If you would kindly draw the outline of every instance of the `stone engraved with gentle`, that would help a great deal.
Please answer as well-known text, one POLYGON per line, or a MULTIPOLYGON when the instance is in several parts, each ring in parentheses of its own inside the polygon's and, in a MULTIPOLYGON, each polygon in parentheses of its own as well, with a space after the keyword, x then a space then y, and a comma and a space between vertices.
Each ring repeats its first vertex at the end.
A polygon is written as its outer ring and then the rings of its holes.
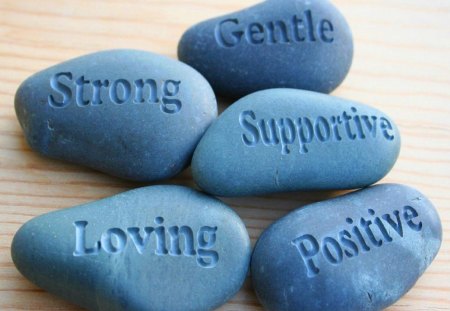
POLYGON ((160 311, 211 310, 226 302, 239 290, 247 274, 251 249, 248 234, 240 218, 227 206, 218 200, 188 188, 177 186, 154 186, 133 190, 102 200, 40 216, 26 223, 14 237, 11 250, 13 261, 20 272, 31 281, 46 290, 90 310, 143 310, 160 311))
POLYGON ((356 310, 377 311, 388 307, 410 290, 438 253, 442 239, 442 228, 439 217, 431 202, 419 192, 406 186, 393 184, 382 184, 340 197, 306 206, 289 214, 272 225, 264 232, 256 244, 252 259, 251 271, 255 290, 259 299, 265 308, 271 311, 324 310, 337 311, 356 310))
POLYGON ((217 92, 226 97, 241 97, 259 90, 284 87, 303 89, 326 93, 331 92, 344 80, 351 66, 353 55, 353 43, 351 31, 345 19, 335 7, 327 0, 268 0, 249 8, 202 22, 192 27, 183 34, 178 46, 178 56, 180 60, 194 67, 205 76, 217 92))

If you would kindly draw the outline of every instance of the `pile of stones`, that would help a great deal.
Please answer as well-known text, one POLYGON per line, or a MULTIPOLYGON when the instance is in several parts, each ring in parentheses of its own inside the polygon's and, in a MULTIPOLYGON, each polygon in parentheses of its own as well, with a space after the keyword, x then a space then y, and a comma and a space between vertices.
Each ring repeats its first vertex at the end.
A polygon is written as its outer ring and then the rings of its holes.
POLYGON ((181 62, 148 52, 132 50, 103 51, 70 60, 35 74, 22 83, 15 96, 15 110, 27 141, 34 150, 48 157, 83 165, 124 179, 152 183, 173 178, 191 163, 193 179, 203 192, 175 185, 154 185, 133 190, 98 201, 42 215, 24 224, 12 240, 12 258, 19 271, 32 282, 46 290, 90 310, 146 310, 161 311, 212 310, 225 303, 239 291, 249 271, 257 297, 266 310, 381 310, 394 303, 412 287, 438 253, 442 238, 442 229, 438 214, 429 200, 419 192, 405 185, 385 184, 370 187, 391 170, 400 152, 400 133, 393 120, 377 109, 349 100, 325 95, 341 84, 350 69, 353 56, 353 40, 347 21, 330 2, 325 0, 268 0, 250 8, 203 22, 187 30, 179 42, 178 55, 181 62), (253 251, 245 225, 231 208, 210 195, 228 197, 263 195, 290 191, 360 189, 349 194, 297 209, 273 224, 261 235, 253 251), (218 117, 215 93, 238 100, 218 117))

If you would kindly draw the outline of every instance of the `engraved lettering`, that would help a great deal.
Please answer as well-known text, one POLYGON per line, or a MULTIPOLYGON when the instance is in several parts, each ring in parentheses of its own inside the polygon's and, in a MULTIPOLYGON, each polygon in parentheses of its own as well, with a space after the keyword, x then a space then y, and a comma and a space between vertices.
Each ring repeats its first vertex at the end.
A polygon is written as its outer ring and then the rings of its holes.
POLYGON ((339 237, 340 241, 344 247, 346 247, 344 250, 345 255, 350 258, 358 255, 359 251, 356 243, 352 240, 350 239, 352 238, 351 233, 346 230, 344 230, 339 233, 339 237))
POLYGON ((331 129, 329 124, 326 118, 325 118, 321 116, 316 119, 315 124, 315 130, 317 134, 319 141, 324 142, 329 140, 331 136, 331 129))
POLYGON ((85 221, 78 221, 74 223, 75 229, 75 250, 73 253, 74 256, 76 256, 97 255, 101 247, 100 242, 96 242, 95 246, 91 248, 87 248, 86 245, 86 239, 85 234, 86 227, 88 223, 85 221))
MULTIPOLYGON (((357 226, 353 226, 352 230, 353 234, 357 237, 359 243, 362 248, 362 250, 367 251, 365 252, 370 251, 370 247, 367 244, 361 232, 357 226)), ((353 224, 353 220, 351 218, 347 218, 346 221, 349 224, 353 224)))
POLYGON ((113 102, 117 104, 122 104, 126 102, 130 99, 131 93, 131 83, 124 79, 118 79, 112 83, 110 90, 109 88, 110 93, 110 97, 113 102))
POLYGON ((70 87, 59 79, 60 77, 64 77, 70 81, 72 81, 72 73, 68 72, 62 72, 58 73, 51 77, 50 81, 50 85, 52 90, 56 91, 59 96, 62 96, 62 101, 57 101, 52 93, 48 97, 48 103, 51 107, 56 108, 63 108, 69 105, 71 100, 72 95, 72 91, 70 87))
POLYGON ((400 237, 403 237, 403 231, 402 224, 400 219, 399 210, 398 212, 397 210, 392 213, 395 215, 397 221, 392 220, 391 215, 387 214, 382 216, 383 220, 384 220, 397 232, 400 237))
POLYGON ((372 135, 373 139, 374 138, 376 137, 377 129, 377 117, 375 116, 371 116, 369 120, 369 117, 365 115, 361 116, 361 117, 365 124, 367 129, 372 135), (371 124, 370 120, 371 118, 372 122, 371 124))
POLYGON ((260 44, 264 42, 264 26, 258 23, 251 23, 247 29, 246 32, 247 39, 250 43, 255 44, 260 44))
POLYGON ((302 118, 304 119, 298 118, 297 122, 298 130, 300 145, 300 153, 308 153, 308 150, 305 145, 311 143, 314 137, 314 131, 312 123, 309 118, 302 118), (307 135, 305 132, 305 128, 307 133, 307 135))
POLYGON ((284 43, 289 43, 290 39, 288 33, 288 27, 284 22, 280 21, 274 21, 276 22, 272 22, 266 23, 267 35, 267 41, 269 44, 284 43))
POLYGON ((307 234, 295 239, 291 242, 298 250, 303 260, 307 270, 308 277, 313 277, 317 275, 320 271, 315 264, 312 258, 316 256, 319 252, 319 244, 317 240, 311 235, 307 234), (307 241, 309 246, 305 245, 307 241))
POLYGON ((148 102, 153 103, 157 103, 159 102, 158 95, 158 88, 157 83, 155 80, 151 79, 147 79, 144 81, 143 79, 139 79, 134 82, 136 90, 135 95, 134 102, 137 103, 145 103, 148 99, 148 102), (147 100, 144 96, 145 86, 148 85, 148 98, 147 100))
POLYGON ((198 245, 197 258, 197 262, 201 267, 206 268, 211 268, 215 267, 219 259, 218 253, 211 249, 214 247, 216 240, 216 235, 217 227, 204 226, 198 231, 197 238, 198 245))
POLYGON ((239 118, 239 122, 241 126, 243 129, 248 131, 249 132, 247 135, 247 133, 242 134, 242 140, 245 145, 250 147, 254 147, 259 141, 260 137, 259 132, 257 127, 250 123, 251 122, 247 120, 247 116, 248 117, 253 120, 256 120, 255 113, 252 111, 245 111, 240 114, 239 118), (249 138, 248 134, 249 134, 251 138, 249 138))
POLYGON ((261 134, 262 141, 264 145, 269 146, 278 145, 279 143, 279 139, 277 135, 276 125, 276 121, 273 119, 269 120, 269 126, 263 118, 258 124, 259 129, 261 134))
POLYGON ((247 24, 242 23, 236 18, 228 18, 217 23, 214 32, 215 40, 220 47, 227 48, 233 48, 241 44, 260 45, 286 44, 310 42, 322 42, 328 44, 333 43, 335 39, 333 35, 335 30, 332 21, 325 19, 316 19, 311 10, 306 10, 298 15, 296 14, 285 20, 275 20, 262 22, 254 21, 247 24))
POLYGON ((177 95, 178 95, 181 81, 178 81, 168 80, 163 83, 163 95, 162 100, 163 104, 160 106, 162 111, 169 114, 173 114, 179 112, 181 109, 181 105, 182 105, 180 100, 175 98, 170 98, 177 95))
POLYGON ((84 87, 85 85, 89 85, 90 83, 90 81, 89 80, 85 80, 85 78, 83 75, 76 80, 76 104, 81 107, 86 106, 90 104, 90 101, 88 100, 84 100, 84 96, 86 91, 84 87))
POLYGON ((338 264, 342 262, 343 258, 343 252, 341 247, 337 241, 333 238, 331 237, 327 237, 323 239, 322 245, 323 253, 330 263, 334 264, 338 264), (332 246, 333 252, 330 249, 330 245, 332 246))
POLYGON ((288 145, 293 144, 295 140, 296 136, 295 127, 294 123, 291 119, 287 118, 283 118, 285 119, 280 119, 277 123, 282 149, 281 148, 281 153, 285 155, 290 153, 290 150, 288 149, 288 145))
POLYGON ((328 20, 322 20, 320 23, 319 31, 321 40, 327 43, 330 43, 334 41, 334 38, 331 36, 333 35, 327 35, 327 33, 332 33, 334 30, 333 24, 328 20))
POLYGON ((385 138, 389 140, 393 140, 394 138, 394 136, 388 131, 392 131, 393 129, 392 125, 391 125, 390 121, 383 117, 381 117, 380 120, 382 131, 385 138))
POLYGON ((393 127, 386 118, 380 118, 383 122, 377 123, 378 117, 374 116, 358 115, 358 110, 352 106, 350 114, 346 111, 339 115, 335 116, 318 116, 314 118, 308 117, 288 118, 290 117, 259 119, 255 112, 251 110, 242 111, 239 115, 239 124, 243 130, 241 137, 244 145, 250 147, 256 147, 260 142, 265 146, 274 147, 278 147, 282 155, 288 155, 293 153, 291 146, 298 145, 298 153, 305 154, 309 152, 312 143, 328 143, 346 140, 352 141, 357 139, 361 140, 372 139, 384 139, 391 141, 395 138, 393 133, 387 131, 393 131, 393 127), (384 133, 377 136, 377 132, 384 133))
POLYGON ((355 222, 350 217, 346 218, 346 224, 352 226, 351 230, 345 229, 341 230, 334 236, 324 236, 321 240, 310 234, 302 234, 298 237, 292 240, 291 243, 297 250, 302 260, 306 270, 307 277, 312 278, 316 276, 320 273, 320 266, 326 264, 337 265, 341 264, 344 260, 351 260, 376 248, 372 249, 368 246, 362 231, 371 243, 378 248, 394 240, 385 227, 388 225, 393 228, 398 234, 397 240, 403 238, 405 233, 403 228, 410 228, 412 232, 419 232, 424 228, 418 212, 413 206, 404 206, 401 214, 398 210, 392 211, 392 215, 388 213, 378 217, 373 209, 368 209, 368 213, 373 219, 366 219, 362 216, 359 221, 355 222), (359 252, 361 247, 364 253, 359 252), (408 226, 403 226, 404 222, 408 226), (395 221, 391 216, 394 215, 395 221))
POLYGON ((419 216, 418 213, 413 207, 409 206, 405 206, 404 208, 403 215, 406 222, 409 227, 413 230, 417 231, 421 231, 422 227, 422 222, 417 223, 417 224, 412 221, 412 219, 416 218, 419 216))
POLYGON ((138 227, 130 227, 125 229, 117 228, 111 228, 103 232, 100 237, 100 241, 98 241, 91 247, 86 247, 86 233, 87 221, 77 221, 74 223, 75 229, 75 249, 73 253, 74 257, 91 256, 96 256, 102 251, 109 254, 116 255, 133 250, 142 255, 170 256, 177 257, 194 257, 198 266, 202 268, 214 268, 217 264, 219 260, 219 254, 214 248, 216 241, 216 237, 217 227, 207 226, 200 227, 196 233, 190 226, 164 226, 164 217, 157 217, 153 220, 156 226, 140 228, 138 227), (131 250, 128 249, 128 244, 132 244, 131 250))
POLYGON ((99 105, 103 103, 102 99, 101 98, 101 88, 103 87, 107 88, 109 85, 109 81, 107 80, 102 81, 100 80, 96 80, 92 82, 93 88, 93 96, 92 105, 99 105))
POLYGON ((103 249, 108 253, 113 254, 117 254, 122 252, 127 242, 127 237, 125 233, 125 232, 118 228, 111 228, 106 231, 106 232, 102 234, 101 239, 101 244, 103 249))
POLYGON ((307 10, 306 12, 305 10, 306 22, 308 33, 309 40, 312 42, 316 41, 315 35, 314 32, 314 27, 312 14, 310 10, 307 10))
POLYGON ((239 44, 244 33, 242 30, 236 30, 235 26, 240 24, 239 23, 238 19, 227 19, 220 22, 215 28, 215 36, 216 40, 220 46, 228 48, 232 48, 239 44), (234 28, 229 26, 234 25, 234 28), (232 30, 231 32, 228 30, 232 30), (228 33, 228 35, 225 34, 228 33))
POLYGON ((182 101, 178 98, 181 87, 181 81, 177 80, 165 80, 159 81, 152 79, 138 79, 131 81, 122 78, 117 80, 99 79, 88 79, 83 75, 75 79, 72 73, 68 72, 62 72, 54 75, 50 78, 50 87, 52 91, 47 100, 50 107, 55 108, 65 108, 73 102, 80 107, 93 107, 103 105, 105 102, 117 105, 132 104, 159 104, 161 111, 168 114, 174 114, 179 112, 182 107, 182 101))

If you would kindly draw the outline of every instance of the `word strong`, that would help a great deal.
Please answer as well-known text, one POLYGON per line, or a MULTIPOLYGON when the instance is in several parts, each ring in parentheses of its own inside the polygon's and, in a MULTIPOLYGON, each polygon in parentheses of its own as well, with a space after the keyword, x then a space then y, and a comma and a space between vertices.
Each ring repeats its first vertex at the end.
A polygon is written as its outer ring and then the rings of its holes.
POLYGON ((357 257, 362 253, 369 252, 386 244, 393 242, 394 240, 403 238, 407 229, 413 232, 421 232, 423 225, 419 218, 419 213, 411 206, 405 206, 400 210, 394 210, 392 214, 385 214, 378 217, 373 209, 369 209, 368 213, 372 219, 367 219, 361 216, 360 220, 355 222, 352 218, 347 218, 346 223, 352 228, 345 228, 339 232, 334 236, 326 236, 321 239, 316 237, 311 234, 305 234, 294 239, 291 243, 298 251, 306 269, 307 276, 310 278, 317 276, 320 271, 320 267, 319 263, 326 263, 334 265, 339 265, 346 259, 352 259, 357 257), (322 256, 323 260, 319 260, 322 256))
POLYGON ((108 79, 89 79, 84 76, 76 77, 70 72, 61 72, 54 75, 50 78, 50 85, 52 92, 48 97, 48 105, 54 108, 64 108, 73 103, 80 107, 95 106, 100 106, 105 102, 118 105, 129 104, 159 104, 162 112, 172 114, 179 112, 182 106, 181 101, 177 98, 180 88, 181 81, 171 80, 158 81, 154 79, 143 78, 132 81, 122 78, 114 80, 108 79))
POLYGON ((195 233, 189 226, 172 226, 166 229, 163 225, 164 219, 161 217, 156 217, 154 221, 157 226, 144 228, 132 227, 123 230, 119 228, 111 228, 102 233, 100 240, 90 247, 86 246, 86 233, 87 221, 77 221, 74 223, 75 229, 75 248, 73 255, 77 257, 84 256, 97 256, 102 250, 109 254, 119 254, 125 251, 128 241, 128 239, 138 253, 144 255, 153 252, 150 244, 154 244, 153 253, 158 256, 182 256, 191 257, 196 256, 196 260, 198 265, 203 268, 214 268, 217 264, 219 257, 218 253, 212 249, 215 245, 217 227, 203 226, 195 233))

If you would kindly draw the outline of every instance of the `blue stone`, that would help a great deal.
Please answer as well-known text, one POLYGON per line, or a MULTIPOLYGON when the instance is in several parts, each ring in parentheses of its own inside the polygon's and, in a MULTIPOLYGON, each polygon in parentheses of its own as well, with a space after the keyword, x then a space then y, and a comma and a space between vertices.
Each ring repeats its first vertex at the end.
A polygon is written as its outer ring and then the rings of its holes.
POLYGON ((176 186, 153 186, 130 191, 102 200, 71 208, 46 214, 33 219, 21 227, 14 237, 11 250, 13 261, 20 272, 34 284, 52 293, 90 310, 156 310, 187 311, 211 310, 223 304, 239 290, 247 274, 251 250, 249 237, 243 222, 231 209, 218 200, 187 188, 176 186))
POLYGON ((16 94, 15 103, 16 113, 29 145, 38 152, 46 156, 79 164, 122 178, 139 181, 154 181, 169 178, 177 174, 188 165, 196 145, 204 132, 217 115, 217 106, 214 93, 206 80, 192 68, 178 61, 148 52, 132 50, 112 50, 91 54, 65 62, 35 74, 22 83, 16 94))
POLYGON ((255 93, 243 98, 232 105, 211 125, 195 150, 192 162, 192 171, 195 182, 206 192, 220 196, 243 196, 303 190, 348 189, 360 188, 373 184, 382 178, 390 171, 397 159, 400 148, 400 134, 394 122, 383 113, 373 108, 351 101, 313 92, 289 89, 273 89, 255 93))
POLYGON ((384 184, 355 192, 344 196, 310 205, 294 211, 270 226, 261 236, 257 243, 252 257, 251 270, 254 288, 260 301, 267 311, 327 310, 338 311, 357 310, 374 311, 383 309, 394 303, 414 286, 417 280, 431 263, 437 254, 442 240, 442 229, 439 217, 431 202, 419 192, 406 186, 393 184, 384 184))
POLYGON ((351 66, 353 55, 353 41, 351 31, 345 19, 337 9, 328 0, 268 0, 246 9, 199 23, 186 31, 180 40, 178 47, 178 55, 179 59, 195 68, 205 76, 216 92, 228 97, 241 97, 256 91, 271 88, 295 88, 327 93, 331 92, 344 80, 351 66))

